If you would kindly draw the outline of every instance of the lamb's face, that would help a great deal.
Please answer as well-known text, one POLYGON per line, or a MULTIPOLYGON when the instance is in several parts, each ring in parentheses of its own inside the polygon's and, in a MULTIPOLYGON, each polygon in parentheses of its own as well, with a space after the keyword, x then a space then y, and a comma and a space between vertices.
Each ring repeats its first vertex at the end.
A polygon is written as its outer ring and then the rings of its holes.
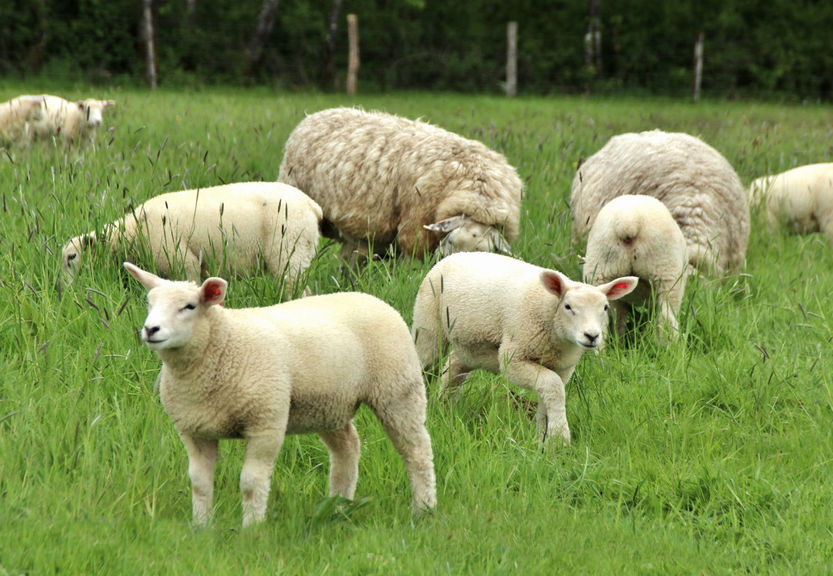
POLYGON ((553 321, 553 334, 557 339, 571 342, 586 350, 601 349, 608 322, 609 301, 619 299, 635 289, 639 279, 632 276, 620 278, 597 287, 587 284, 573 281, 557 271, 546 270, 541 273, 540 279, 545 288, 559 298, 553 321))
POLYGON ((69 282, 73 282, 80 268, 84 252, 91 246, 94 241, 92 235, 82 235, 72 239, 62 248, 62 270, 65 279, 69 282))
POLYGON ((608 312, 609 306, 607 297, 600 291, 582 287, 576 287, 566 291, 559 304, 555 322, 561 337, 587 350, 600 349, 603 345, 604 337, 608 321, 608 312))
POLYGON ((440 243, 440 253, 444 257, 454 252, 493 252, 511 255, 510 246, 501 233, 495 228, 475 221, 467 220, 464 225, 449 232, 440 243))
POLYGON ((93 99, 88 99, 80 103, 83 109, 87 126, 92 128, 96 128, 103 122, 103 110, 114 105, 115 101, 109 100, 105 101, 93 99))
POLYGON ((157 350, 180 348, 186 345, 190 340, 201 312, 200 307, 200 289, 195 285, 187 283, 173 282, 168 282, 151 290, 148 294, 148 314, 141 332, 142 339, 150 349, 157 350))

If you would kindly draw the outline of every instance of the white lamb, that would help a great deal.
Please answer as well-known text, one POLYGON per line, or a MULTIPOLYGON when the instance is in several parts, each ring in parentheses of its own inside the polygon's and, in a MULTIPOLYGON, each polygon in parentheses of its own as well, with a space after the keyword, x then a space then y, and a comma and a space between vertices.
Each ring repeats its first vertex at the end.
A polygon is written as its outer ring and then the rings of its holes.
POLYGON ((421 121, 411 120, 380 112, 368 112, 351 108, 334 108, 312 114, 299 123, 286 142, 279 180, 297 186, 322 205, 325 221, 324 234, 343 241, 343 255, 350 260, 368 255, 370 248, 382 255, 393 242, 398 243, 399 253, 420 258, 440 246, 443 253, 472 250, 509 252, 509 244, 518 236, 522 182, 505 157, 482 144, 421 121))
MULTIPOLYGON (((245 182, 162 194, 150 199, 119 220, 105 226, 103 241, 113 253, 130 257, 150 259, 160 274, 169 277, 177 272, 177 267, 184 265, 186 278, 196 282, 202 278, 210 264, 217 263, 222 270, 256 272, 265 267, 273 276, 286 278, 287 293, 292 293, 300 277, 310 264, 317 250, 322 210, 316 203, 300 191, 290 186, 275 182, 245 182)), ((67 280, 72 281, 80 268, 84 253, 101 241, 94 231, 71 239, 62 250, 62 266, 67 280)))
POLYGON ((786 225, 792 232, 801 234, 817 232, 823 233, 829 241, 833 243, 833 163, 819 163, 797 167, 776 175, 760 177, 753 181, 749 189, 750 200, 754 203, 763 202, 765 207, 768 226, 771 230, 779 223, 786 225))
POLYGON ((107 100, 87 99, 80 101, 71 102, 57 96, 48 95, 26 96, 26 98, 40 99, 42 111, 39 119, 32 123, 32 138, 37 139, 59 138, 66 143, 90 143, 94 142, 97 130, 103 120, 103 111, 115 105, 115 100, 107 100))
POLYGON ((25 144, 31 140, 31 124, 41 118, 42 113, 41 102, 37 96, 20 96, 0 104, 0 144, 5 143, 16 145, 25 144))
POLYGON ((443 259, 431 269, 421 284, 414 307, 412 332, 423 368, 434 365, 447 346, 451 348, 442 378, 444 390, 459 385, 471 370, 480 368, 496 373, 505 373, 511 383, 538 392, 538 431, 545 441, 554 437, 566 444, 570 442, 570 432, 566 416, 565 387, 584 350, 600 350, 608 321, 608 302, 623 297, 635 288, 639 279, 635 277, 623 277, 597 287, 571 280, 559 272, 542 268, 508 257, 496 254, 471 252, 454 254, 443 259))
POLYGON ((668 133, 655 130, 646 132, 621 134, 610 139, 603 147, 580 166, 573 180, 571 196, 572 228, 573 243, 577 246, 592 226, 595 218, 602 206, 615 197, 626 194, 642 194, 655 197, 666 205, 680 228, 688 244, 689 262, 694 267, 719 276, 739 269, 744 263, 749 238, 749 207, 744 189, 734 169, 721 154, 698 138, 682 133, 668 133))
POLYGON ((148 315, 141 332, 143 341, 161 358, 160 397, 188 452, 194 523, 205 524, 211 516, 214 466, 218 458, 218 439, 241 438, 247 441, 240 481, 244 526, 264 520, 274 462, 287 434, 316 432, 330 451, 330 495, 353 499, 357 483, 360 441, 352 420, 360 404, 367 404, 378 417, 405 464, 411 485, 414 512, 436 506, 436 490, 431 441, 425 426, 426 396, 419 362, 408 328, 397 311, 377 298, 363 293, 341 293, 311 297, 265 308, 229 309, 221 306, 227 287, 225 279, 210 277, 200 287, 193 283, 167 281, 125 262, 128 272, 148 290, 148 315))
POLYGON ((653 197, 641 195, 624 195, 613 199, 600 210, 589 233, 583 271, 583 281, 593 284, 605 283, 626 275, 637 276, 640 280, 637 289, 624 298, 613 303, 619 335, 624 334, 629 306, 652 301, 661 313, 657 329, 661 341, 666 341, 666 336, 676 337, 678 330, 677 314, 681 305, 688 273, 688 258, 686 241, 679 227, 665 205, 653 197))

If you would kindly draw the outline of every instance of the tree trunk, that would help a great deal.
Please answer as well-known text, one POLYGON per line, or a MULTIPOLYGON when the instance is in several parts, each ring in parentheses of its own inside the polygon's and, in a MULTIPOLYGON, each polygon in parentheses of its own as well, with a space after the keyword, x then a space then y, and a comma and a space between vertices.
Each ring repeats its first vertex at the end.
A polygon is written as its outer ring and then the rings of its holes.
POLYGON ((516 96, 517 84, 517 33, 518 25, 516 21, 510 21, 507 26, 507 52, 506 75, 506 96, 511 97, 516 96))
POLYGON ((188 28, 194 28, 196 24, 196 11, 198 0, 186 0, 186 6, 187 24, 188 28))
POLYGON ((695 102, 699 100, 701 87, 701 82, 703 58, 703 32, 700 32, 695 42, 694 55, 693 77, 692 98, 695 102))
POLYGON ((142 12, 142 28, 145 46, 146 66, 146 77, 149 88, 154 91, 157 86, 157 69, 154 28, 153 19, 153 0, 142 0, 143 11, 142 12))
POLYGON ((332 7, 328 24, 328 30, 324 48, 324 59, 322 71, 321 82, 322 87, 326 89, 334 87, 335 71, 334 60, 335 44, 338 26, 338 22, 343 2, 343 0, 333 0, 332 7))
POLYGON ((272 30, 274 23, 275 14, 279 4, 279 0, 264 0, 258 15, 256 24, 255 31, 247 47, 246 52, 245 74, 249 77, 253 77, 258 68, 266 41, 272 30))
POLYGON ((588 84, 586 88, 589 92, 590 86, 590 82, 597 80, 601 77, 602 67, 602 58, 601 45, 602 41, 601 20, 601 0, 589 0, 589 15, 587 31, 585 35, 585 66, 588 73, 588 84))
POLYGON ((347 16, 348 28, 349 54, 348 55, 348 72, 346 86, 347 95, 355 95, 357 86, 357 73, 360 65, 359 50, 358 25, 358 19, 356 14, 350 14, 347 16))

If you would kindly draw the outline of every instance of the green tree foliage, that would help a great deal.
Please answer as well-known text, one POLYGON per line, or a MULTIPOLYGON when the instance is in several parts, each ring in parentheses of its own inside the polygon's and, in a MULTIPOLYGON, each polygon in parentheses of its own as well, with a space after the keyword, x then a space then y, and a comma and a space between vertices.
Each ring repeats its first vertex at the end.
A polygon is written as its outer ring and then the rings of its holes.
MULTIPOLYGON (((601 0, 602 70, 588 69, 584 60, 584 39, 589 17, 589 0, 471 0, 464 2, 442 2, 434 0, 344 0, 336 44, 336 82, 343 84, 347 46, 345 15, 358 14, 361 51, 360 90, 427 89, 499 92, 505 73, 506 23, 513 20, 519 23, 518 70, 520 91, 531 93, 625 90, 684 95, 690 89, 694 38, 703 31, 705 40, 703 91, 722 96, 790 93, 802 98, 829 99, 833 94, 833 54, 827 49, 827 31, 833 28, 833 3, 816 0, 681 0, 673 3, 638 0, 601 0)), ((144 66, 139 3, 133 0, 0 0, 0 74, 60 77, 98 81, 142 79, 144 66)), ((252 34, 261 0, 212 1, 198 0, 194 17, 189 19, 185 0, 154 0, 160 82, 242 83, 245 46, 252 34)), ((266 45, 256 81, 287 88, 315 86, 321 77, 328 18, 333 0, 286 0, 280 3, 273 30, 266 45)))

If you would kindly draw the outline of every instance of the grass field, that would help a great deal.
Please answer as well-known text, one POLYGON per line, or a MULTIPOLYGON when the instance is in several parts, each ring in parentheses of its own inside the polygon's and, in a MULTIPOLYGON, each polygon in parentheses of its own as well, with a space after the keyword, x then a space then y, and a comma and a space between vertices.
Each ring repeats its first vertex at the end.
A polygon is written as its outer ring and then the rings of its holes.
MULTIPOLYGON (((277 461, 266 523, 241 532, 239 477, 243 443, 225 442, 215 481, 215 517, 210 529, 192 529, 186 454, 152 387, 160 362, 135 336, 145 316, 144 292, 105 251, 98 252, 73 286, 60 285, 60 248, 68 238, 117 218, 129 207, 161 192, 240 180, 277 178, 284 139, 305 112, 346 103, 426 119, 503 151, 527 184, 517 256, 579 276, 578 259, 570 250, 568 197, 575 166, 617 133, 656 128, 697 134, 725 155, 743 179, 833 157, 833 110, 827 106, 563 97, 526 99, 419 93, 355 97, 223 90, 138 92, 112 89, 95 95, 118 100, 94 149, 80 151, 47 145, 0 154, 0 574, 534 574, 557 573, 630 574, 825 574, 833 570, 833 425, 833 311, 833 252, 823 237, 767 233, 755 211, 745 270, 721 284, 690 281, 680 316, 682 339, 663 349, 647 326, 628 344, 611 343, 601 355, 586 354, 567 388, 572 446, 542 450, 535 436, 531 396, 490 374, 475 373, 455 400, 440 400, 429 374, 428 424, 434 444, 439 503, 435 514, 412 520, 405 469, 372 413, 362 408, 356 420, 363 443, 357 501, 344 508, 327 499, 327 452, 315 436, 289 437, 277 461)), ((311 268, 309 283, 317 293, 359 288, 390 302, 410 322, 415 290, 431 262, 374 261, 354 279, 341 269, 331 245, 311 268)), ((226 305, 233 307, 273 303, 281 290, 268 276, 232 279, 226 305)), ((0 101, 26 90, 21 86, 1 85, 0 101)))

